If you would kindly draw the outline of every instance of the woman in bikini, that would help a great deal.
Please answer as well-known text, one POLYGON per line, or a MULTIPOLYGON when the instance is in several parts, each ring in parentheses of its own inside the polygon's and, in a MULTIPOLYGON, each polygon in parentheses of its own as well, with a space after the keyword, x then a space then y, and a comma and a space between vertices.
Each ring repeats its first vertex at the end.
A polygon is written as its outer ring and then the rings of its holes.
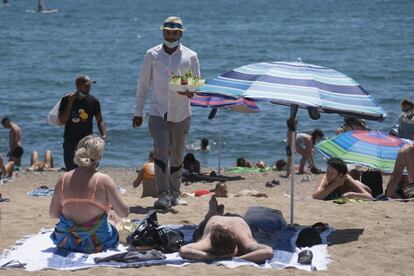
POLYGON ((114 226, 108 221, 108 212, 112 207, 116 214, 122 217, 127 217, 129 213, 129 208, 126 203, 122 200, 115 183, 110 176, 103 173, 97 172, 96 168, 102 157, 104 146, 104 141, 99 137, 95 135, 88 135, 79 142, 75 155, 74 160, 79 167, 63 174, 59 179, 54 190, 54 194, 50 206, 49 213, 52 218, 59 218, 60 220, 56 226, 51 238, 57 247, 73 251, 87 253, 97 252, 116 247, 119 241, 118 233, 114 226))
MULTIPOLYGON (((305 163, 308 162, 310 168, 312 173, 318 174, 323 172, 317 168, 313 158, 313 151, 315 144, 322 140, 324 136, 324 132, 320 129, 315 129, 311 134, 303 133, 297 133, 295 140, 295 148, 297 153, 301 156, 301 161, 300 159, 298 174, 303 174, 305 171, 305 163)), ((287 170, 286 175, 280 176, 286 178, 290 176, 290 168, 292 160, 291 159, 291 153, 288 153, 288 160, 286 170, 287 170)), ((290 149, 290 143, 289 146, 290 149)))

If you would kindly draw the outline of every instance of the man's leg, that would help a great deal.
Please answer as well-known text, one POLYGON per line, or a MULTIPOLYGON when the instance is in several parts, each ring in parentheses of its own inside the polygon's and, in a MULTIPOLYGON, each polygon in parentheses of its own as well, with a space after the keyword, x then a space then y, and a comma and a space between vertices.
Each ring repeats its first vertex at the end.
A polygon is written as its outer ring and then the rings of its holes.
POLYGON ((64 141, 63 146, 64 164, 65 162, 66 171, 69 171, 73 169, 78 167, 74 162, 74 157, 77 146, 77 142, 72 142, 64 141))
POLYGON ((186 139, 190 125, 190 116, 183 121, 176 123, 168 123, 170 131, 170 167, 169 184, 171 193, 174 201, 178 198, 180 194, 181 179, 183 168, 183 163, 185 144, 186 139))
POLYGON ((204 219, 199 224, 193 234, 193 242, 197 242, 203 235, 205 227, 207 223, 212 216, 219 215, 223 215, 224 213, 224 205, 218 205, 218 203, 215 195, 212 195, 209 201, 209 209, 206 214, 204 219))
POLYGON ((153 139, 154 147, 154 167, 156 179, 156 185, 158 186, 159 194, 158 200, 154 204, 155 207, 162 207, 169 208, 170 202, 170 191, 168 186, 169 168, 168 164, 169 156, 169 131, 167 127, 166 123, 163 118, 156 116, 150 116, 148 125, 150 133, 153 139))

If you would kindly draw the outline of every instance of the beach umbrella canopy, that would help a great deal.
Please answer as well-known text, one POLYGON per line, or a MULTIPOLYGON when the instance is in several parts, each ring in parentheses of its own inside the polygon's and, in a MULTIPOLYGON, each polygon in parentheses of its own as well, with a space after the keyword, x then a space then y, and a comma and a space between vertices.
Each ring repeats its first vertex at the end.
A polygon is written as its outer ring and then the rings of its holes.
POLYGON ((321 153, 327 157, 334 157, 342 159, 346 162, 363 166, 379 170, 390 174, 393 170, 399 149, 404 145, 408 143, 412 143, 412 141, 385 134, 378 131, 369 131, 357 130, 343 133, 332 138, 321 142, 316 145, 316 147, 321 153))
MULTIPOLYGON (((223 97, 242 98, 259 101, 268 101, 272 103, 291 106, 289 122, 295 121, 298 108, 307 108, 311 119, 319 119, 319 112, 336 113, 345 116, 381 121, 386 117, 386 113, 370 95, 355 81, 349 77, 335 70, 316 65, 299 62, 285 62, 264 62, 245 65, 223 74, 209 81, 199 89, 199 94, 223 97)), ((294 123, 289 126, 289 134, 292 142, 291 185, 291 205, 290 224, 293 225, 294 211, 294 160, 295 138, 296 127, 294 123)))
MULTIPOLYGON (((196 95, 191 100, 191 105, 205 108, 209 107, 213 109, 209 116, 209 120, 210 119, 214 118, 219 108, 229 108, 232 110, 243 113, 255 113, 259 111, 259 109, 255 102, 241 97, 237 99, 231 98, 227 98, 210 96, 196 95)), ((219 123, 218 146, 218 174, 221 175, 221 135, 222 131, 221 124, 221 120, 219 123)))
POLYGON ((259 109, 255 102, 241 97, 236 99, 234 98, 228 98, 209 96, 197 95, 191 99, 191 105, 200 107, 221 108, 231 108, 232 110, 244 113, 254 113, 259 111, 259 109))
POLYGON ((199 93, 206 95, 214 95, 222 97, 231 97, 236 99, 242 97, 247 99, 269 101, 273 103, 285 105, 295 105, 301 108, 314 108, 321 112, 330 113, 335 113, 347 116, 381 121, 386 117, 386 113, 370 95, 355 81, 349 77, 335 70, 320 66, 298 62, 262 62, 242 66, 221 75, 209 81, 199 89, 199 93))

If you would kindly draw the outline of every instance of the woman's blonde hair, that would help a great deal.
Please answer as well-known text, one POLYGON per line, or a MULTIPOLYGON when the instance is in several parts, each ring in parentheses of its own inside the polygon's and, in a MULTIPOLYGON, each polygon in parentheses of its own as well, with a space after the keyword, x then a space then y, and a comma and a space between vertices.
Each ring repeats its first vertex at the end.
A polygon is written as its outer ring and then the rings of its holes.
POLYGON ((75 151, 74 161, 78 166, 88 168, 93 167, 97 167, 98 164, 103 155, 105 141, 98 136, 93 134, 85 137, 79 141, 76 152, 75 151))

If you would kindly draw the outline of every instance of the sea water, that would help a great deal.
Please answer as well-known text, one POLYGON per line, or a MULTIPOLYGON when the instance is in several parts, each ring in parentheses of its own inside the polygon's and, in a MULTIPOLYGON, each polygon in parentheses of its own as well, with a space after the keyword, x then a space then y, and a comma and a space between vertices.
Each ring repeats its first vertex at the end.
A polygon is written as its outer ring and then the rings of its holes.
MULTIPOLYGON (((182 17, 186 30, 181 42, 198 53, 203 77, 208 80, 241 65, 264 61, 296 61, 299 57, 305 62, 333 68, 352 77, 366 89, 389 114, 384 122, 369 122, 370 128, 388 132, 397 121, 400 110, 399 102, 406 97, 414 98, 414 1, 298 0, 285 1, 257 0, 183 1, 94 0, 46 1, 46 8, 60 10, 55 13, 34 13, 37 1, 10 1, 10 7, 0 6, 0 116, 9 116, 22 127, 24 149, 23 166, 30 164, 30 151, 37 150, 42 155, 46 149, 52 149, 57 167, 63 166, 62 153, 63 129, 46 124, 46 115, 60 97, 75 89, 74 80, 79 73, 86 73, 97 81, 90 92, 101 101, 102 113, 109 133, 102 166, 134 167, 145 161, 152 146, 146 123, 141 127, 133 130, 131 121, 134 111, 136 84, 145 51, 163 41, 159 27, 167 16, 176 15, 182 17)), ((208 153, 195 153, 204 167, 216 167, 219 159, 222 167, 233 166, 237 157, 244 157, 252 161, 263 160, 269 163, 285 157, 286 121, 289 115, 289 107, 259 102, 261 112, 254 114, 245 114, 224 110, 213 120, 208 120, 209 109, 194 107, 187 144, 193 144, 203 137, 210 139, 211 149, 208 153)), ((298 110, 299 132, 310 132, 317 127, 323 128, 328 138, 334 136, 336 128, 342 124, 343 119, 335 114, 323 114, 319 121, 312 121, 304 110, 298 110)), ((8 131, 0 128, 0 151, 4 156, 8 150, 8 131)), ((314 152, 319 166, 324 167, 321 153, 314 152)), ((150 96, 144 109, 148 112, 150 96)))

